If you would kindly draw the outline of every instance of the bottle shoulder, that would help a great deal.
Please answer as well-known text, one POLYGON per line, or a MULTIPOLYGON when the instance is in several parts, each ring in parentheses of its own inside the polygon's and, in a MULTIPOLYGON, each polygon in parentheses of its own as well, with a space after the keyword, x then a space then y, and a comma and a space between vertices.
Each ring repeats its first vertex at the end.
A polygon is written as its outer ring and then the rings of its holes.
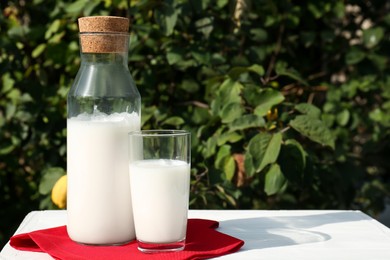
POLYGON ((73 96, 109 97, 124 97, 129 96, 136 97, 140 96, 139 92, 127 66, 116 64, 87 64, 80 67, 73 84, 68 95, 73 96))

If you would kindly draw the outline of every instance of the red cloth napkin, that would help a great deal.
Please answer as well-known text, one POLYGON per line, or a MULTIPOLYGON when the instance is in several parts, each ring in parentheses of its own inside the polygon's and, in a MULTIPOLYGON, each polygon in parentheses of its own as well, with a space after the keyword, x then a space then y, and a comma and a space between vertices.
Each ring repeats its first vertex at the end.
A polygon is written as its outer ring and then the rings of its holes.
POLYGON ((143 253, 138 250, 136 240, 127 244, 119 246, 92 246, 82 245, 72 241, 69 237, 65 226, 56 227, 52 228, 34 231, 29 233, 19 234, 10 238, 10 245, 16 249, 26 251, 43 252, 47 253, 56 259, 70 260, 93 259, 153 259, 203 259, 215 257, 235 252, 241 248, 244 243, 244 241, 219 232, 214 229, 220 225, 217 221, 201 219, 189 219, 187 229, 186 245, 184 251, 175 252, 148 254, 143 253))

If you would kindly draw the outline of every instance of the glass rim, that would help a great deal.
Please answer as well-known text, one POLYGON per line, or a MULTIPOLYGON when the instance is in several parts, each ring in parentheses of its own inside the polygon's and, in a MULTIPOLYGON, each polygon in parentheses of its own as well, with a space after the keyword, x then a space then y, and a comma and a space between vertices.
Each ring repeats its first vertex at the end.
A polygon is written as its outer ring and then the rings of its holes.
POLYGON ((189 136, 191 133, 189 131, 185 130, 180 130, 158 129, 154 129, 152 130, 147 130, 131 131, 127 134, 130 136, 134 136, 153 137, 162 137, 181 136, 189 136))

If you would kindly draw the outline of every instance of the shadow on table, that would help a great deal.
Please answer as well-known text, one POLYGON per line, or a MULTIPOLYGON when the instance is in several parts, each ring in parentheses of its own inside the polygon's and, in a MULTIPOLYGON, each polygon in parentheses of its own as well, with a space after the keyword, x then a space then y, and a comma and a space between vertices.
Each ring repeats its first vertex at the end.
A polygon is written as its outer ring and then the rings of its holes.
POLYGON ((355 221, 360 221, 364 219, 356 215, 356 212, 335 212, 331 213, 317 214, 303 216, 289 216, 267 217, 263 217, 242 219, 222 221, 220 222, 221 232, 229 234, 241 239, 245 237, 245 246, 240 250, 260 249, 264 248, 279 247, 311 243, 316 243, 326 241, 331 239, 330 235, 325 233, 309 230, 316 227, 328 224, 355 221))

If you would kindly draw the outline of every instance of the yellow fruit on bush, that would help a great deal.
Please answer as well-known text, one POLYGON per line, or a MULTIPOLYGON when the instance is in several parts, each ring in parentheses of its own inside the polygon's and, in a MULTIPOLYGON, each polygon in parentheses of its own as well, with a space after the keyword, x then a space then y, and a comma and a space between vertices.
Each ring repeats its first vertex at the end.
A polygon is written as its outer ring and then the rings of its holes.
POLYGON ((67 197, 67 175, 63 175, 65 176, 60 177, 54 185, 51 194, 51 199, 54 204, 58 207, 62 209, 66 207, 67 197))

